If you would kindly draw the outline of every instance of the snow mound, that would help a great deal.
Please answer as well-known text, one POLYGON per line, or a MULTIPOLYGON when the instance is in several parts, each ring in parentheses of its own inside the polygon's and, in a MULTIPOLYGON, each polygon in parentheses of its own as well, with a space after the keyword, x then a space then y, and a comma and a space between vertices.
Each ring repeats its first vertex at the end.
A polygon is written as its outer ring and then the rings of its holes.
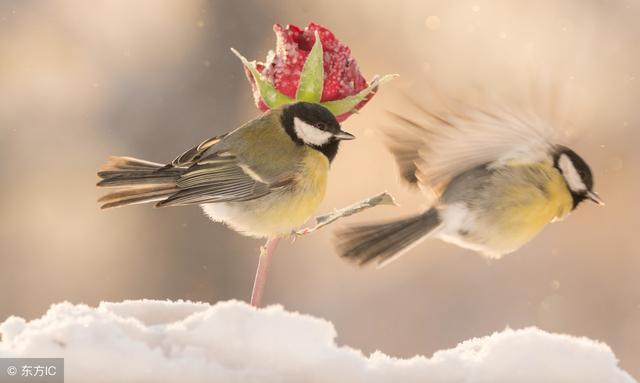
POLYGON ((608 346, 588 339, 547 333, 538 329, 508 330, 485 337, 465 341, 453 349, 436 352, 431 358, 419 356, 408 359, 397 359, 378 352, 366 357, 360 350, 335 344, 336 332, 331 323, 311 316, 288 312, 278 305, 258 310, 238 301, 223 302, 213 305, 202 303, 140 300, 117 303, 102 303, 96 308, 68 303, 54 304, 42 318, 30 321, 17 317, 10 317, 0 325, 0 357, 39 356, 65 357, 65 382, 380 382, 409 382, 520 383, 535 382, 626 383, 635 381, 617 366, 617 360, 608 346))

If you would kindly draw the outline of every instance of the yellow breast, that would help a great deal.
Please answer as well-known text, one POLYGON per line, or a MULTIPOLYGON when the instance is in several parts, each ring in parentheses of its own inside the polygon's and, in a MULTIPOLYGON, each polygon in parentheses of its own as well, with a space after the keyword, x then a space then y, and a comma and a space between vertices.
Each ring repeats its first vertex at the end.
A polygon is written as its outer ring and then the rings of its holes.
POLYGON ((497 173, 497 178, 493 183, 494 187, 491 192, 495 202, 492 211, 486 212, 479 222, 487 230, 484 234, 483 242, 491 249, 499 254, 505 254, 516 250, 537 235, 549 222, 564 218, 572 209, 573 203, 571 195, 561 174, 550 164, 545 162, 533 165, 523 165, 511 164, 505 172, 497 173))
POLYGON ((209 204, 214 206, 207 206, 204 210, 214 219, 223 221, 235 230, 249 236, 260 237, 287 236, 293 230, 304 224, 316 211, 325 195, 329 163, 328 159, 321 153, 305 146, 305 152, 300 161, 296 170, 297 177, 291 186, 271 193, 266 196, 251 201, 220 204, 209 204))
POLYGON ((316 150, 306 147, 306 153, 298 171, 298 177, 293 187, 285 190, 274 197, 273 204, 260 219, 268 223, 268 230, 274 234, 287 235, 294 229, 302 225, 313 215, 324 198, 330 161, 324 155, 316 150))

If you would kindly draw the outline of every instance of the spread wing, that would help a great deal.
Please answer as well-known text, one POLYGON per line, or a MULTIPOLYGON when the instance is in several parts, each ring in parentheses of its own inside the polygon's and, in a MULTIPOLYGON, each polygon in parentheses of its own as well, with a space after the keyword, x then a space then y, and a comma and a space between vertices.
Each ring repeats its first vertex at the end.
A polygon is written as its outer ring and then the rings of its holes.
POLYGON ((229 140, 233 136, 233 132, 227 134, 209 139, 178 157, 169 165, 164 168, 177 168, 182 170, 180 177, 176 181, 176 185, 179 191, 158 203, 158 206, 165 206, 237 201, 247 201, 264 196, 272 192, 287 187, 296 180, 291 174, 285 173, 278 177, 262 177, 257 170, 253 168, 233 152, 229 140))
POLYGON ((437 193, 453 177, 465 171, 484 164, 494 162, 498 164, 515 159, 523 161, 539 161, 547 156, 552 146, 551 142, 552 134, 551 124, 527 108, 519 106, 509 106, 486 100, 465 103, 457 101, 434 103, 427 107, 415 104, 417 111, 417 117, 408 117, 396 114, 391 115, 398 122, 395 127, 385 131, 389 148, 395 157, 403 179, 411 185, 426 187, 437 193))

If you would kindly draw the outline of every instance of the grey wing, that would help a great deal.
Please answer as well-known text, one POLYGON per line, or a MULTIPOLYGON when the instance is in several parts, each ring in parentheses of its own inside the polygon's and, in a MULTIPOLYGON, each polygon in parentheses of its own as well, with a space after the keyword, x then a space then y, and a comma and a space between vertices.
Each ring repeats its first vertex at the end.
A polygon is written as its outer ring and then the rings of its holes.
POLYGON ((418 111, 418 118, 413 118, 392 114, 398 123, 393 130, 387 130, 387 144, 394 155, 404 180, 410 184, 438 189, 458 174, 487 163, 501 163, 515 159, 523 161, 539 161, 547 157, 552 146, 551 141, 552 133, 551 124, 543 120, 529 108, 518 104, 507 104, 494 102, 486 98, 472 102, 462 102, 434 103, 424 107, 416 104, 418 111))
POLYGON ((193 148, 177 158, 168 167, 182 168, 181 176, 176 180, 177 192, 157 204, 158 207, 221 202, 246 201, 262 197, 274 191, 289 186, 294 180, 285 174, 277 182, 268 182, 261 179, 257 173, 241 161, 230 151, 224 143, 225 135, 212 138, 193 148))
POLYGON ((419 181, 418 174, 418 165, 421 161, 420 150, 427 144, 423 141, 426 131, 423 126, 410 119, 394 113, 389 112, 391 116, 398 121, 399 128, 385 131, 387 147, 394 156, 397 165, 399 169, 401 178, 410 186, 417 186, 419 181))

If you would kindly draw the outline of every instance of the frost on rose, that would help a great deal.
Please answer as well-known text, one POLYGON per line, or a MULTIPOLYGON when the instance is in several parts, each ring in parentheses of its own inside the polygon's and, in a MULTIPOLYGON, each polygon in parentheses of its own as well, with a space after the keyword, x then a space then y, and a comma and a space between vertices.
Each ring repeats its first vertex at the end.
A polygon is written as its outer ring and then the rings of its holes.
POLYGON ((379 85, 395 77, 395 75, 387 75, 380 78, 376 76, 368 83, 361 73, 355 60, 351 55, 350 48, 338 40, 330 30, 316 23, 310 23, 304 30, 294 25, 283 26, 276 24, 273 28, 277 38, 275 51, 270 51, 264 63, 254 61, 250 62, 236 51, 232 50, 243 62, 247 76, 252 86, 255 103, 260 110, 265 111, 295 101, 315 102, 327 107, 341 122, 362 108, 376 93, 379 85))

